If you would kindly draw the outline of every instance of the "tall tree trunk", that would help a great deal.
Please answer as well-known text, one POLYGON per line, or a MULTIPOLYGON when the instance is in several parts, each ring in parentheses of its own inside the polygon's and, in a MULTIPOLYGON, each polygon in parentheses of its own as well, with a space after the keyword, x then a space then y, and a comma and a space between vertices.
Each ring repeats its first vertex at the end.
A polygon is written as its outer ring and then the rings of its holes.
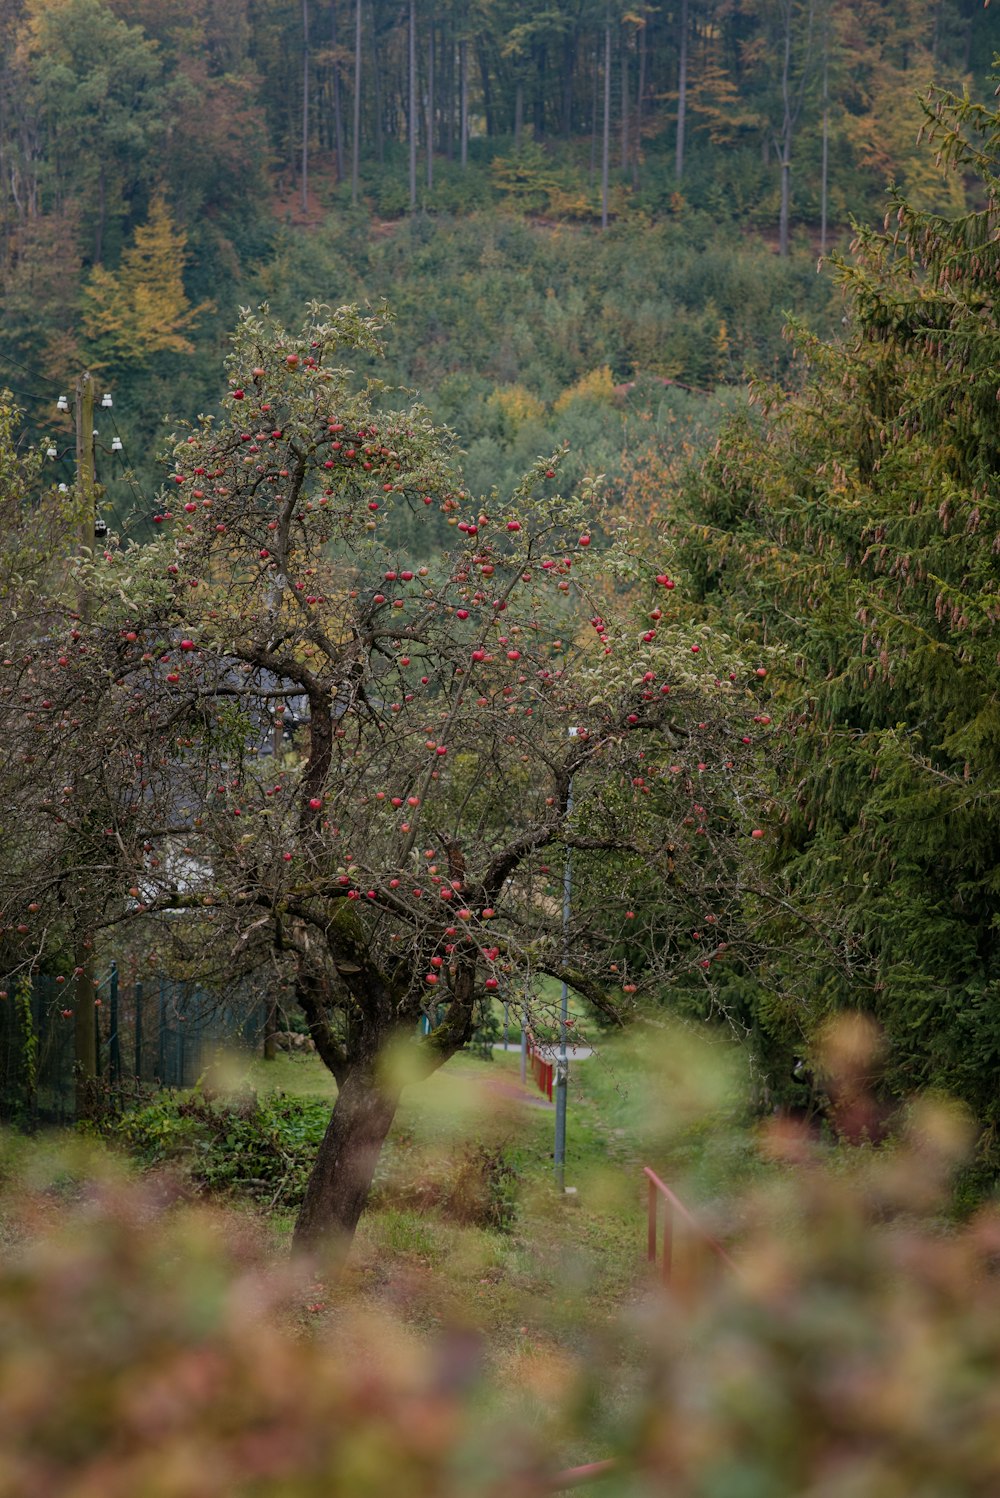
POLYGON ((460 163, 463 170, 467 166, 468 152, 469 119, 468 76, 468 53, 467 40, 463 37, 459 43, 460 89, 460 163))
POLYGON ((675 157, 675 175, 679 184, 683 176, 685 152, 686 103, 688 60, 689 0, 681 0, 679 47, 677 121, 675 157))
POLYGON ((416 7, 415 0, 409 0, 408 58, 409 78, 408 134, 409 154, 409 204, 411 213, 415 212, 417 204, 416 169, 418 121, 417 112, 416 37, 416 7))
POLYGON ((620 122, 621 136, 620 153, 620 168, 623 174, 627 171, 629 162, 629 59, 626 33, 623 28, 620 38, 621 117, 620 122))
POLYGON ((825 24, 823 47, 823 104, 822 127, 820 254, 825 255, 827 247, 828 225, 828 184, 829 162, 829 44, 828 31, 825 24))
POLYGON ((318 1152, 294 1230, 293 1246, 296 1251, 310 1251, 330 1245, 344 1253, 349 1245, 368 1198, 377 1161, 398 1107, 398 1092, 383 1089, 372 1064, 354 1068, 343 1081, 328 1126, 318 1152))
POLYGON ((535 69, 532 109, 533 137, 536 141, 540 141, 545 137, 546 119, 545 109, 546 94, 547 48, 543 45, 536 45, 533 49, 535 69))
POLYGON ((515 88, 514 129, 514 149, 516 154, 520 149, 522 141, 523 117, 523 80, 518 76, 515 88))
POLYGON ((573 120, 573 96, 576 58, 578 43, 578 28, 575 26, 565 32, 563 46, 561 129, 563 137, 568 140, 572 134, 573 120))
POLYGON ((338 185, 344 180, 344 136, 341 79, 339 56, 339 43, 336 0, 332 1, 331 8, 331 47, 334 55, 332 77, 332 93, 336 181, 338 185))
POLYGON ((362 0, 356 0, 355 34, 354 85, 352 131, 352 166, 351 189, 352 205, 356 205, 358 200, 359 178, 361 106, 362 57, 362 0))
POLYGON ((308 158, 309 136, 309 76, 310 54, 308 0, 302 0, 303 46, 302 107, 301 187, 302 195, 302 207, 304 215, 308 213, 308 158))
POLYGON ((633 187, 638 190, 640 183, 642 140, 643 112, 646 84, 647 60, 647 34, 649 23, 648 18, 644 18, 639 30, 639 59, 635 119, 635 145, 633 155, 633 187))
POLYGON ((444 139, 443 143, 446 159, 451 164, 454 159, 455 125, 456 103, 456 51, 453 33, 448 33, 448 44, 445 51, 446 65, 446 104, 444 108, 444 139))
POLYGON ((784 257, 789 253, 791 172, 792 151, 795 129, 803 104, 811 57, 811 41, 815 0, 809 0, 806 9, 806 31, 802 51, 803 61, 794 95, 792 85, 792 49, 795 0, 783 0, 784 36, 781 88, 782 108, 782 129, 777 144, 780 156, 781 178, 781 198, 779 216, 779 254, 784 257))
POLYGON ((428 191, 433 189, 434 120, 435 58, 434 33, 434 16, 432 10, 429 21, 429 29, 427 63, 426 124, 426 150, 427 154, 426 177, 428 191))
POLYGON ((102 161, 98 177, 98 212, 95 232, 94 263, 98 265, 102 265, 103 243, 106 220, 106 170, 102 161))
POLYGON ((372 32, 373 87, 374 120, 375 124, 376 156, 379 167, 384 166, 384 95, 376 26, 373 15, 372 32))
POLYGON ((595 179, 597 158, 598 124, 600 88, 600 57, 599 48, 595 43, 593 66, 593 80, 591 110, 591 143, 588 182, 592 188, 595 179))
POLYGON ((781 134, 779 142, 781 185, 779 217, 779 254, 785 258, 789 252, 790 184, 793 125, 791 94, 791 61, 793 0, 785 0, 785 25, 781 87, 783 113, 781 134))
POLYGON ((606 229, 608 224, 609 192, 610 123, 611 117, 611 29, 610 16, 606 15, 604 44, 604 103, 602 145, 602 212, 601 223, 602 229, 606 229))
POLYGON ((493 92, 491 83, 487 53, 480 33, 476 40, 476 53, 480 76, 480 81, 486 125, 487 136, 491 139, 496 135, 496 122, 493 101, 493 92))

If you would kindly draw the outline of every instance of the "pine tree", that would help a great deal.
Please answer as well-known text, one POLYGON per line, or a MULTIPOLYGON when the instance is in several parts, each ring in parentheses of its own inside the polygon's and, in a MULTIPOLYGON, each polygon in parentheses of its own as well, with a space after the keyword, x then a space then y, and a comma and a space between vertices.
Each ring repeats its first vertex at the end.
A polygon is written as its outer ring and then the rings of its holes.
POLYGON ((784 765, 784 845, 779 857, 788 903, 760 912, 762 938, 751 1006, 779 1091, 791 1084, 791 1067, 831 1008, 860 1005, 880 1017, 888 1040, 887 1082, 899 1094, 921 1083, 943 1086, 968 1100, 989 1130, 1000 1120, 995 1081, 1000 1045, 1000 659, 997 653, 1000 435, 997 418, 1000 333, 994 293, 1000 268, 1000 112, 941 94, 932 113, 931 136, 944 163, 979 180, 979 210, 954 219, 938 217, 894 194, 882 232, 863 231, 838 271, 847 299, 846 333, 834 344, 792 330, 805 369, 800 391, 758 390, 759 424, 745 416, 731 426, 700 478, 685 548, 706 605, 786 655, 787 753, 784 765))

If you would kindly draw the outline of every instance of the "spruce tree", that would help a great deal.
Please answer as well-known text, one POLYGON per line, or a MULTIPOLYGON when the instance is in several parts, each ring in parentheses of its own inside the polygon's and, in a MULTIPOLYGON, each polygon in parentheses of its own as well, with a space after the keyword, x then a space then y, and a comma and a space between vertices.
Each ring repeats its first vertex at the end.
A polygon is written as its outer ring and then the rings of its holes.
POLYGON ((857 1006, 876 1014, 887 1032, 887 1085, 898 1094, 932 1083, 967 1099, 989 1131, 1000 1118, 994 1083, 1000 1051, 1000 658, 998 647, 1000 527, 1000 328, 997 317, 999 112, 941 94, 929 112, 930 145, 953 170, 976 178, 976 211, 952 219, 921 211, 894 192, 882 231, 859 230, 850 258, 834 264, 846 298, 845 332, 835 343, 792 329, 803 372, 797 391, 757 388, 758 417, 746 415, 733 422, 695 485, 685 549, 704 604, 785 656, 777 687, 786 705, 780 866, 788 900, 761 911, 759 963, 743 989, 779 1094, 791 1095, 795 1055, 806 1056, 821 1021, 834 1008, 857 1006))

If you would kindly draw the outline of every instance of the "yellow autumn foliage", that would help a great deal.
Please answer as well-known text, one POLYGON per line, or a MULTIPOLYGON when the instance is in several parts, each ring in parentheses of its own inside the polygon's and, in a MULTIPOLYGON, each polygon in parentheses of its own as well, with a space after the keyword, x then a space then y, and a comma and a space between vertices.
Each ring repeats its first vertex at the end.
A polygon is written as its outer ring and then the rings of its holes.
POLYGON ((530 422, 539 422, 545 420, 546 410, 544 403, 522 384, 514 384, 497 388, 489 396, 487 404, 501 415, 505 429, 512 435, 530 422))
POLYGON ((576 400, 587 400, 597 402, 611 401, 614 391, 614 381, 609 365, 603 365, 586 373, 558 396, 554 404, 554 410, 559 414, 576 400))
POLYGON ((173 224, 162 192, 153 198, 147 222, 136 229, 133 242, 124 252, 117 272, 95 265, 83 290, 82 329, 93 367, 113 360, 138 362, 160 352, 191 353, 195 347, 184 334, 212 303, 190 306, 183 284, 187 234, 173 224))

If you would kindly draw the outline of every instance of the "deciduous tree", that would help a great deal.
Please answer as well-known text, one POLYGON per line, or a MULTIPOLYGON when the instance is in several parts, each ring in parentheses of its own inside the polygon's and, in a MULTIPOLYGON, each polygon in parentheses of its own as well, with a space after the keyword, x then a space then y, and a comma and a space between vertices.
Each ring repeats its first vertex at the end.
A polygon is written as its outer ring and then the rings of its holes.
MULTIPOLYGON (((66 805, 87 807, 86 826, 105 858, 94 895, 105 923, 146 911, 193 971, 261 971, 288 985, 340 1090, 297 1228, 302 1246, 354 1229, 405 1079, 431 1073, 468 1042, 483 1005, 502 990, 534 1016, 539 977, 561 978, 608 1015, 682 975, 710 991, 717 965, 724 964, 759 844, 755 740, 767 734, 756 673, 741 667, 725 634, 671 621, 672 576, 600 540, 587 494, 560 494, 557 457, 539 460, 514 493, 474 502, 462 487, 449 434, 433 428, 420 408, 384 409, 378 385, 358 383, 341 364, 347 350, 377 348, 377 320, 318 308, 294 335, 264 316, 244 315, 235 338, 223 420, 200 422, 181 440, 152 546, 110 548, 92 563, 90 617, 48 644, 30 679, 12 665, 33 722, 48 725, 34 783, 66 827, 66 805), (80 754, 80 774, 54 793, 76 730, 59 685, 69 669, 93 674, 85 701, 100 718, 100 762, 80 754), (395 539, 408 510, 446 512, 457 544, 434 565, 410 564, 395 539), (560 885, 565 858, 573 859, 572 917, 564 926, 560 885), (643 605, 637 619, 616 595, 616 577, 643 605)), ((51 877, 36 898, 39 920, 59 894, 51 877)))

